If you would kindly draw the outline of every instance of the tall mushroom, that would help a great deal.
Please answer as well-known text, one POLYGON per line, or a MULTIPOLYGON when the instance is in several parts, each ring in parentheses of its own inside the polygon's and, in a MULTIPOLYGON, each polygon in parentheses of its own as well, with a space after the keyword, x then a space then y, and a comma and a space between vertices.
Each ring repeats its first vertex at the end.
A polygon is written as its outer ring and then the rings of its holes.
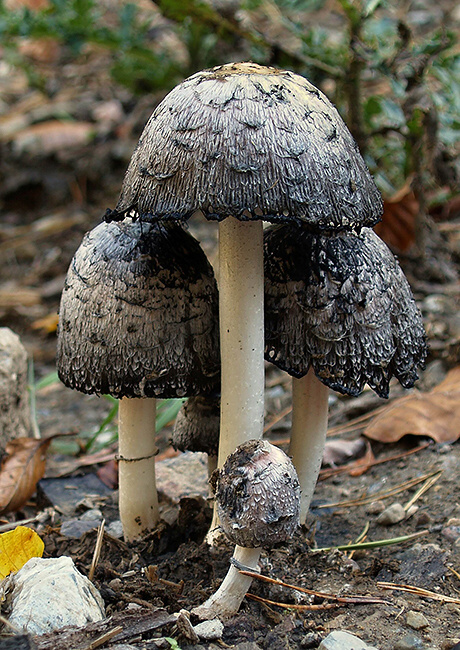
POLYGON ((57 357, 58 374, 65 385, 85 393, 110 394, 119 399, 119 475, 120 515, 126 540, 133 540, 154 527, 158 520, 158 506, 155 482, 155 398, 193 395, 218 388, 219 376, 218 307, 217 289, 212 269, 197 241, 176 224, 136 223, 128 218, 120 223, 102 223, 85 236, 70 265, 61 299, 57 357))
POLYGON ((323 234, 301 227, 283 225, 267 229, 265 233, 265 358, 293 376, 293 417, 290 452, 298 473, 301 486, 301 522, 305 521, 321 462, 327 425, 328 387, 345 394, 357 396, 367 383, 380 397, 388 397, 390 379, 394 375, 405 388, 412 387, 417 378, 417 366, 422 366, 426 355, 425 335, 421 315, 416 306, 408 283, 397 261, 386 245, 371 229, 363 228, 360 232, 346 231, 323 234))
POLYGON ((126 214, 133 214, 142 221, 153 219, 186 219, 199 209, 209 219, 219 221, 220 273, 219 279, 221 362, 221 425, 218 466, 241 443, 262 436, 264 403, 263 240, 262 221, 310 223, 321 229, 374 225, 381 214, 381 199, 352 137, 335 108, 323 94, 304 78, 291 72, 249 63, 234 63, 197 73, 173 89, 154 111, 142 134, 127 171, 118 203, 114 211, 107 211, 106 220, 119 220, 126 214))

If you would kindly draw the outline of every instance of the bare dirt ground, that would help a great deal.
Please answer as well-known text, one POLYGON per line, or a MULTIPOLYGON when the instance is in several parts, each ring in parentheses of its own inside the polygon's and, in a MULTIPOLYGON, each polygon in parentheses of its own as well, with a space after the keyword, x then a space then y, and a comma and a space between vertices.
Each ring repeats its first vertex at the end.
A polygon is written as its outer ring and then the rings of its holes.
MULTIPOLYGON (((226 623, 221 641, 193 643, 170 622, 122 641, 134 648, 170 647, 164 636, 176 637, 179 647, 261 649, 315 648, 332 629, 348 630, 381 650, 412 648, 450 649, 460 642, 460 449, 458 444, 434 444, 429 437, 407 436, 395 444, 371 443, 375 458, 389 461, 373 466, 360 476, 340 473, 319 481, 307 526, 288 544, 262 555, 261 574, 304 589, 331 594, 335 599, 296 591, 277 584, 254 580, 250 593, 264 601, 246 598, 238 615, 226 623), (347 551, 312 549, 345 545, 357 539, 366 527, 365 542, 418 534, 420 536, 393 545, 347 551), (408 508, 406 519, 386 526, 376 521, 383 508, 397 501, 408 508), (430 597, 384 587, 383 583, 406 585, 432 591, 430 597), (435 472, 441 472, 436 482, 409 507, 418 490, 435 472), (380 599, 375 603, 357 604, 350 602, 354 595, 380 599), (400 485, 400 492, 381 499, 382 493, 400 485), (418 485, 404 486, 413 478, 420 478, 418 485), (406 456, 406 452, 430 444, 406 456)), ((2 117, 0 212, 0 326, 8 326, 20 335, 34 361, 37 380, 54 371, 56 312, 67 266, 84 233, 96 225, 107 207, 114 206, 126 165, 141 129, 158 97, 136 100, 111 84, 101 53, 89 53, 82 67, 67 59, 58 69, 55 62, 41 64, 54 91, 51 98, 29 88, 25 77, 18 71, 0 69, 0 86, 3 98, 2 117), (43 137, 26 131, 36 123, 53 119, 67 109, 77 123, 90 123, 94 132, 91 141, 79 142, 75 128, 64 135, 51 125, 43 137)), ((169 613, 197 606, 215 589, 227 570, 232 548, 225 542, 210 550, 202 541, 212 516, 209 503, 199 495, 174 503, 162 500, 165 520, 151 537, 132 547, 106 533, 94 581, 101 592, 109 614, 129 622, 130 603, 140 606, 138 613, 164 607, 169 613)), ((458 284, 439 285, 413 280, 414 293, 424 315, 431 352, 419 389, 431 390, 459 360, 458 284)), ((56 383, 38 392, 36 418, 43 436, 71 432, 77 433, 73 454, 84 432, 95 431, 111 407, 101 398, 78 395, 56 383)), ((39 530, 45 542, 45 557, 71 555, 82 572, 88 574, 97 534, 93 530, 74 540, 61 533, 60 524, 77 513, 54 513, 39 530)), ((331 425, 341 426, 385 403, 367 390, 358 400, 334 397, 331 403, 331 425)), ((267 423, 290 404, 289 380, 278 371, 267 369, 267 423)), ((215 255, 216 228, 198 218, 189 225, 211 258, 215 255)), ((108 525, 117 518, 116 491, 111 490, 79 508, 99 507, 108 525)), ((454 268, 459 264, 458 209, 449 211, 447 232, 454 268)), ((58 445, 51 450, 49 475, 62 476, 65 463, 77 465, 58 445)), ((270 430, 269 437, 285 446, 289 423, 289 414, 270 430)), ((46 505, 39 498, 14 517, 31 516, 46 505)), ((164 429, 159 438, 160 451, 167 454, 170 429, 164 429)), ((362 429, 357 425, 338 437, 358 438, 362 429)), ((73 474, 94 473, 100 465, 92 465, 73 474)), ((395 385, 391 396, 403 395, 402 389, 395 385)), ((120 640, 115 638, 102 647, 110 647, 120 640)), ((55 638, 48 647, 59 648, 55 638)))

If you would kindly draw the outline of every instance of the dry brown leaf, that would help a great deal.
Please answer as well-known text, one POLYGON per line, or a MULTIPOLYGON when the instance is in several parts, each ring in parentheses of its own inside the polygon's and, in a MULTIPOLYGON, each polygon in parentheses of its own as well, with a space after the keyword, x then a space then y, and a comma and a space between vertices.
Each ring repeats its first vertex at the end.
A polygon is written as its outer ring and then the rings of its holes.
POLYGON ((35 491, 37 482, 44 476, 46 457, 46 452, 53 437, 41 440, 30 438, 17 438, 7 443, 0 467, 0 514, 16 511, 24 505, 35 491))
POLYGON ((401 251, 407 251, 415 240, 415 223, 419 208, 419 204, 411 188, 411 179, 409 179, 403 187, 394 195, 384 201, 384 210, 381 222, 375 228, 376 233, 389 245, 396 248, 401 251))
POLYGON ((37 330, 42 330, 48 334, 56 332, 59 320, 59 316, 54 312, 42 318, 35 320, 32 324, 32 329, 37 330))
POLYGON ((357 458, 362 456, 366 451, 366 441, 362 438, 358 438, 354 440, 334 439, 326 442, 324 450, 322 464, 333 468, 338 466, 344 465, 357 458))
POLYGON ((88 143, 95 132, 95 128, 94 124, 86 122, 68 122, 56 120, 50 120, 48 121, 33 125, 22 130, 15 134, 13 145, 15 149, 18 153, 40 154, 45 155, 53 154, 67 149, 84 145, 88 143))
POLYGON ((356 460, 350 464, 348 472, 349 476, 357 477, 362 475, 367 472, 372 465, 375 461, 375 457, 373 453, 372 448, 369 442, 370 441, 366 441, 366 451, 364 455, 356 460))
POLYGON ((430 392, 425 393, 419 392, 397 399, 376 417, 364 430, 364 434, 371 439, 388 443, 395 442, 407 434, 428 436, 438 442, 455 442, 460 436, 460 365, 450 371, 442 382, 430 392))

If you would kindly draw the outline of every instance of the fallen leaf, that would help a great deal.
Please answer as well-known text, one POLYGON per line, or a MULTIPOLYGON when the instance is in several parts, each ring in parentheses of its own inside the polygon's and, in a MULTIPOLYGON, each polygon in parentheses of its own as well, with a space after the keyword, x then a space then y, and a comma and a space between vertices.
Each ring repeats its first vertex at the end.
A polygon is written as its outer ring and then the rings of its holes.
POLYGON ((324 450, 322 464, 333 468, 347 463, 352 460, 362 456, 366 450, 366 443, 362 437, 354 440, 350 440, 336 439, 326 442, 324 450))
POLYGON ((86 122, 68 122, 56 120, 49 120, 49 121, 36 124, 26 128, 15 134, 13 145, 17 153, 26 153, 34 155, 47 155, 87 144, 95 132, 95 128, 94 124, 86 122))
POLYGON ((0 467, 0 514, 19 510, 28 500, 35 491, 37 482, 44 476, 46 457, 46 452, 53 437, 41 440, 30 438, 17 438, 7 443, 0 467))
POLYGON ((372 465, 375 461, 375 457, 373 453, 372 448, 369 442, 370 441, 366 441, 366 450, 365 454, 351 463, 348 470, 348 474, 351 476, 356 477, 363 475, 372 465))
POLYGON ((44 549, 44 543, 38 534, 30 528, 23 526, 17 526, 14 530, 0 534, 0 579, 3 579, 11 573, 19 571, 25 565, 27 561, 33 557, 42 557, 44 549))
POLYGON ((56 332, 58 324, 59 318, 57 313, 54 312, 42 318, 35 320, 31 325, 32 329, 37 330, 42 330, 48 334, 56 332))
POLYGON ((364 434, 371 439, 387 443, 396 442, 407 434, 428 436, 439 443, 455 442, 460 436, 460 365, 449 372, 443 382, 428 392, 416 392, 396 400, 379 414, 364 430, 364 434))
POLYGON ((402 252, 408 250, 415 240, 415 228, 416 218, 419 208, 419 204, 411 188, 411 179, 409 179, 403 187, 393 196, 384 200, 384 210, 381 222, 374 227, 375 231, 386 243, 402 252))

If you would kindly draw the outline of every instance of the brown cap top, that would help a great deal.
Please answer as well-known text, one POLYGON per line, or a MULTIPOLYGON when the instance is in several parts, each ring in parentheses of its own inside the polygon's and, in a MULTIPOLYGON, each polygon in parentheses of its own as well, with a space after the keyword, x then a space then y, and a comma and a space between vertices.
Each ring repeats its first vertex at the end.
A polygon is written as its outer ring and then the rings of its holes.
POLYGON ((223 467, 217 474, 216 499, 222 528, 232 542, 246 548, 269 547, 289 539, 299 527, 300 489, 296 471, 291 461, 285 453, 265 440, 251 440, 239 446, 227 459, 223 467))
POLYGON ((177 415, 173 430, 172 441, 173 447, 182 451, 203 452, 217 457, 218 450, 220 425, 220 396, 205 396, 201 395, 187 399, 182 406, 177 415))
POLYGON ((218 292, 212 269, 197 241, 178 225, 134 223, 130 218, 120 223, 100 224, 85 236, 70 265, 61 299, 57 357, 57 367, 60 378, 68 386, 86 393, 110 394, 116 397, 179 397, 207 392, 218 386, 220 368, 218 326, 218 292))
POLYGON ((108 211, 107 220, 115 220, 131 210, 147 221, 151 215, 167 219, 186 219, 196 210, 202 210, 207 218, 221 220, 230 215, 243 220, 291 221, 306 222, 324 229, 338 229, 358 225, 375 225, 383 211, 381 197, 351 135, 336 109, 325 95, 304 78, 294 73, 249 63, 226 65, 197 73, 174 88, 156 108, 142 134, 127 171, 118 204, 113 212, 108 211))
POLYGON ((264 236, 265 258, 265 358, 295 377, 303 377, 311 365, 319 379, 334 390, 356 396, 362 391, 366 383, 381 397, 388 397, 390 379, 394 374, 405 388, 411 387, 418 377, 416 368, 423 365, 426 355, 425 334, 421 315, 415 304, 409 285, 396 259, 382 240, 371 229, 363 229, 360 234, 342 232, 328 236, 317 234, 293 226, 280 226, 267 229, 264 236))

